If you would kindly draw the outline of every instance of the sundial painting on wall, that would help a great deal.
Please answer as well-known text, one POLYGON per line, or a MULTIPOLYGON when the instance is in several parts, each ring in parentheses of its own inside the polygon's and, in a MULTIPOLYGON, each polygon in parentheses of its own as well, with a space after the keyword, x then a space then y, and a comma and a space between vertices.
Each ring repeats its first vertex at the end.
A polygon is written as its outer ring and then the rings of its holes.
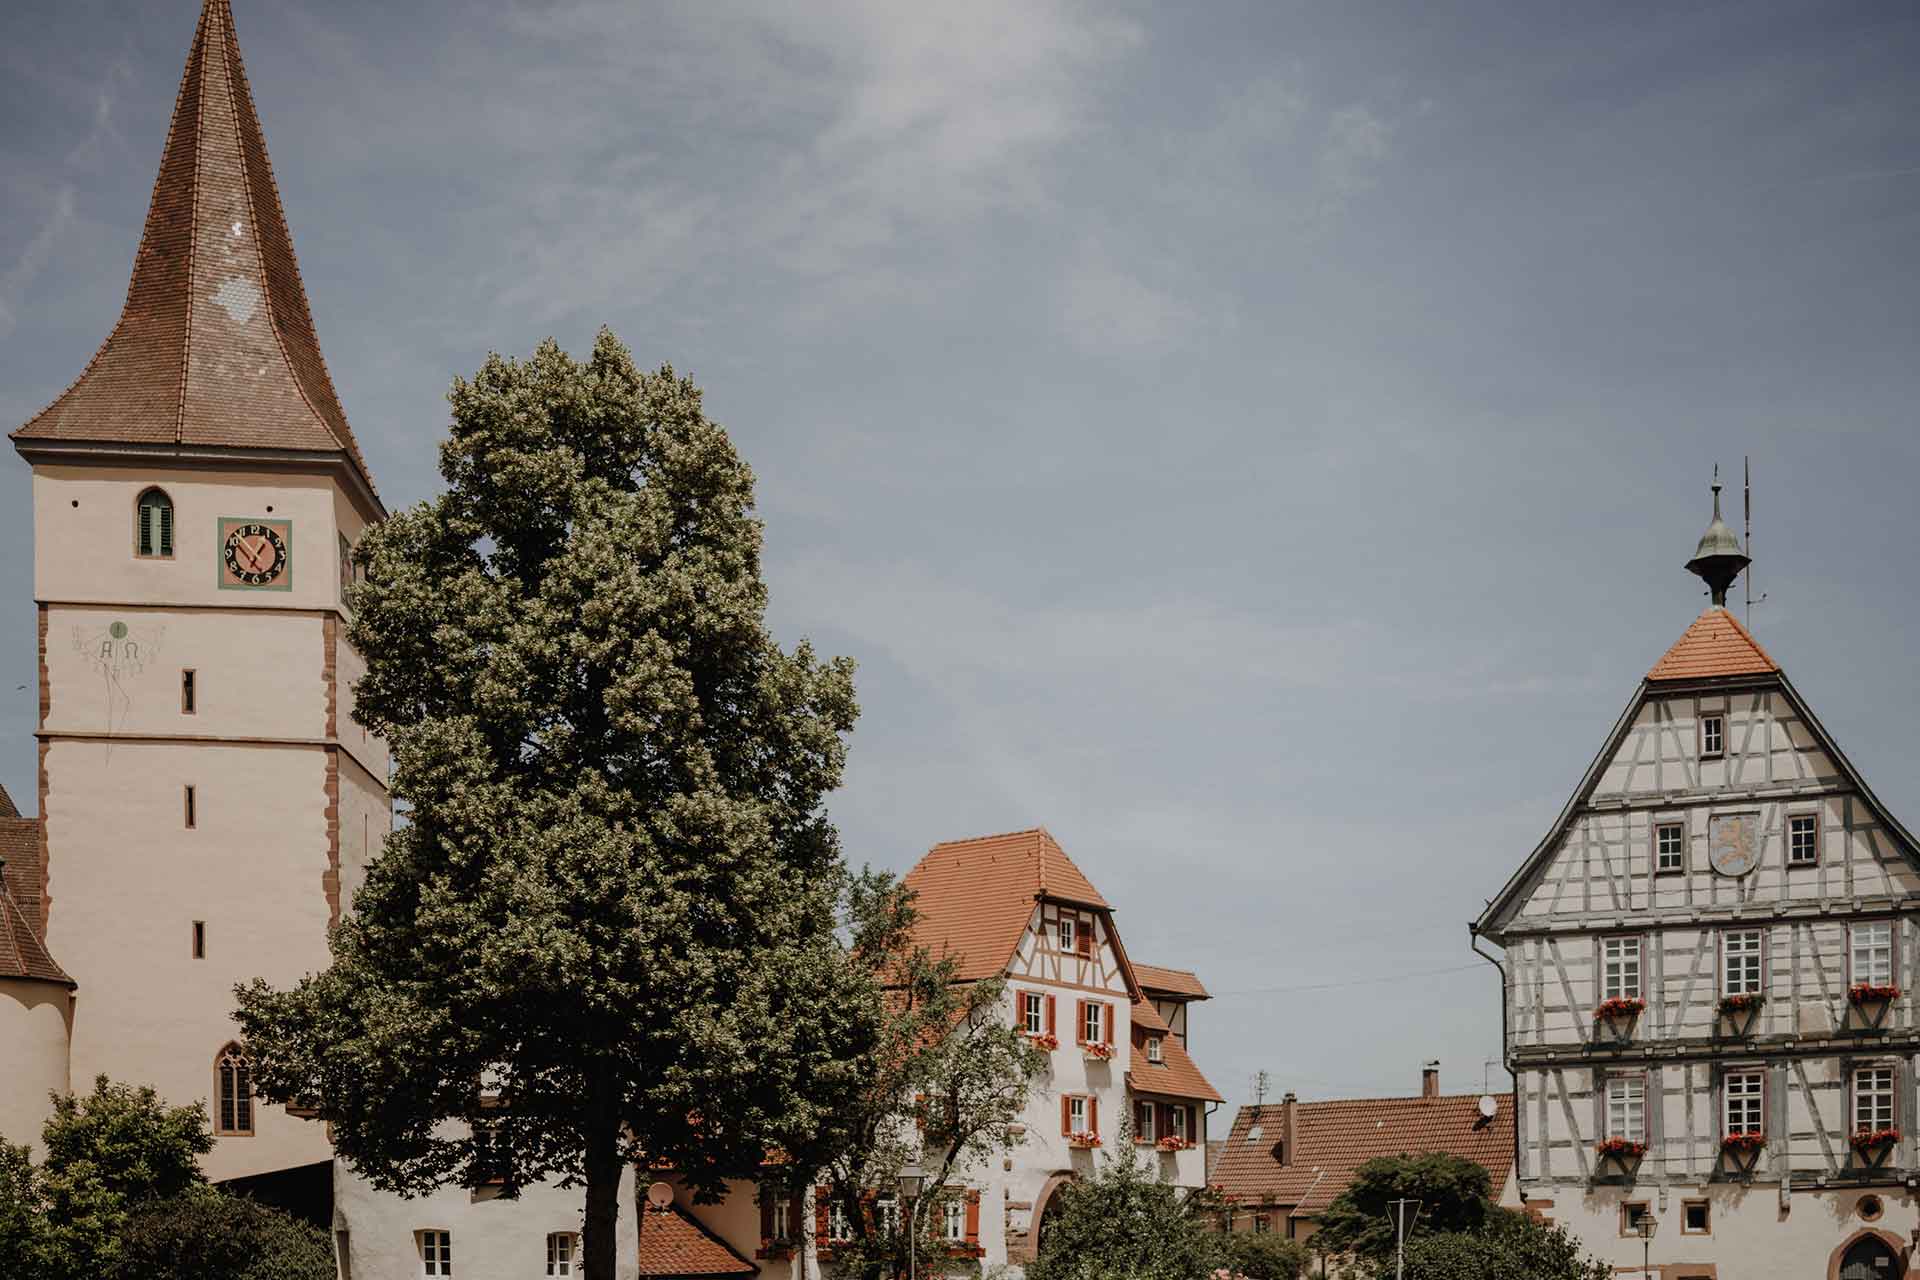
POLYGON ((1760 853, 1759 814, 1750 812, 1713 815, 1709 825, 1709 862, 1714 872, 1731 877, 1745 876, 1758 865, 1760 853))
POLYGON ((290 591, 292 586, 291 551, 292 541, 291 520, 260 517, 220 517, 216 550, 220 589, 290 591))

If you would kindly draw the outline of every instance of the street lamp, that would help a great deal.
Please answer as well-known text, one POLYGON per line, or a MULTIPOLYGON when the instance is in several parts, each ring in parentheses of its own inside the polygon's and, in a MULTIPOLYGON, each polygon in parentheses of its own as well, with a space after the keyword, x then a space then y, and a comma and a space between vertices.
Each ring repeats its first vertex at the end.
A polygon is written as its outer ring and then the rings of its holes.
POLYGON ((1641 1212, 1636 1229, 1643 1242, 1643 1277, 1650 1275, 1650 1243, 1657 1229, 1657 1220, 1650 1210, 1641 1212))
POLYGON ((917 1206, 925 1183, 925 1176, 916 1159, 911 1160, 900 1169, 898 1176, 899 1195, 909 1205, 908 1226, 910 1261, 909 1280, 917 1280, 917 1206))

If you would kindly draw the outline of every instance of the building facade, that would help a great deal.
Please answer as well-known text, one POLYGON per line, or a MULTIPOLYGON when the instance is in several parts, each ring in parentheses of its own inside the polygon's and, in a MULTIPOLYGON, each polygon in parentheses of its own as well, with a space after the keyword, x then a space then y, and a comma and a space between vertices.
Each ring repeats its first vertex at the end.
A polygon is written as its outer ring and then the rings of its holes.
POLYGON ((1720 516, 1717 484, 1713 521, 1690 568, 1706 580, 1715 600, 1648 673, 1550 832, 1473 927, 1477 937, 1503 948, 1505 1055, 1518 1087, 1516 1168, 1526 1201, 1620 1268, 1637 1270, 1646 1256, 1665 1280, 1750 1276, 1896 1279, 1905 1273, 1920 1215, 1913 1189, 1920 1167, 1914 1131, 1920 1028, 1912 995, 1920 847, 1845 756, 1779 666, 1725 607, 1727 590, 1747 561, 1720 516))

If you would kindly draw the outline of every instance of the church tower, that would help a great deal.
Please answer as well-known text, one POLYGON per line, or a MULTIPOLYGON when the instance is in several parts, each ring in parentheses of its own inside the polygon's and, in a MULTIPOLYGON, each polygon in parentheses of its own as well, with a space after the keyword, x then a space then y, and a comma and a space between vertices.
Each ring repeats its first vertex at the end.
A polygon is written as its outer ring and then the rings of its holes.
POLYGON ((32 469, 40 665, 38 841, 9 857, 4 884, 60 980, 71 980, 70 1081, 84 1089, 96 1074, 155 1086, 172 1104, 206 1100, 220 1141, 204 1165, 215 1180, 259 1174, 330 1160, 322 1127, 254 1101, 231 1015, 234 984, 260 976, 282 988, 327 964, 326 933, 391 823, 386 746, 351 722, 351 687, 362 665, 341 637, 350 545, 385 513, 323 361, 226 0, 205 0, 188 57, 122 316, 74 385, 10 437, 32 469))

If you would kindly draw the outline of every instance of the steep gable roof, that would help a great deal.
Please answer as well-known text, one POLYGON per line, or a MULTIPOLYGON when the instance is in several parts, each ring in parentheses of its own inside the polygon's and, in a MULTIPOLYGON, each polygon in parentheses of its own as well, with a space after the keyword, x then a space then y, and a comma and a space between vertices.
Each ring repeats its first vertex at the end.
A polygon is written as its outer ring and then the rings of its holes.
POLYGON ((40 820, 13 816, 0 818, 0 901, 0 978, 39 980, 74 986, 73 980, 55 962, 45 946, 39 859, 40 820))
POLYGON ((1142 990, 1150 994, 1189 1000, 1195 999, 1202 1000, 1210 999, 1209 993, 1193 971, 1161 967, 1137 962, 1132 966, 1142 990))
POLYGON ((643 1277, 716 1277, 758 1274, 759 1268, 730 1247, 677 1205, 661 1211, 643 1204, 639 1214, 639 1275, 643 1277))
POLYGON ((1514 1095, 1496 1094, 1497 1110, 1491 1121, 1479 1115, 1479 1096, 1468 1094, 1294 1103, 1294 1149, 1285 1165, 1276 1158, 1275 1148, 1283 1136, 1283 1105, 1240 1108, 1210 1180, 1241 1203, 1286 1207, 1297 1217, 1320 1213, 1344 1190, 1361 1164, 1373 1158, 1442 1152, 1470 1160, 1488 1170, 1497 1196, 1512 1169, 1515 1133, 1514 1095))
POLYGON ((187 446, 333 456, 348 463, 374 502, 371 475, 336 396, 322 356, 237 42, 229 0, 205 0, 188 56, 121 319, 77 380, 54 403, 12 434, 22 448, 53 443, 156 447, 187 446))
POLYGON ((1136 1042, 1127 1077, 1128 1087, 1135 1092, 1223 1103, 1223 1098, 1205 1077, 1177 1037, 1173 1036, 1164 1021, 1149 1002, 1135 1001, 1130 1014, 1133 1025, 1146 1033, 1161 1037, 1162 1063, 1150 1063, 1136 1042))
POLYGON ((936 844, 907 875, 904 883, 915 892, 919 917, 914 927, 914 941, 937 955, 958 958, 958 979, 968 981, 995 976, 1003 972, 1016 952, 1038 901, 1048 899, 1106 911, 1111 908, 1044 827, 936 844))
POLYGON ((1739 621, 1726 608, 1711 606, 1700 615, 1647 674, 1648 681, 1690 680, 1775 673, 1781 670, 1739 621))

